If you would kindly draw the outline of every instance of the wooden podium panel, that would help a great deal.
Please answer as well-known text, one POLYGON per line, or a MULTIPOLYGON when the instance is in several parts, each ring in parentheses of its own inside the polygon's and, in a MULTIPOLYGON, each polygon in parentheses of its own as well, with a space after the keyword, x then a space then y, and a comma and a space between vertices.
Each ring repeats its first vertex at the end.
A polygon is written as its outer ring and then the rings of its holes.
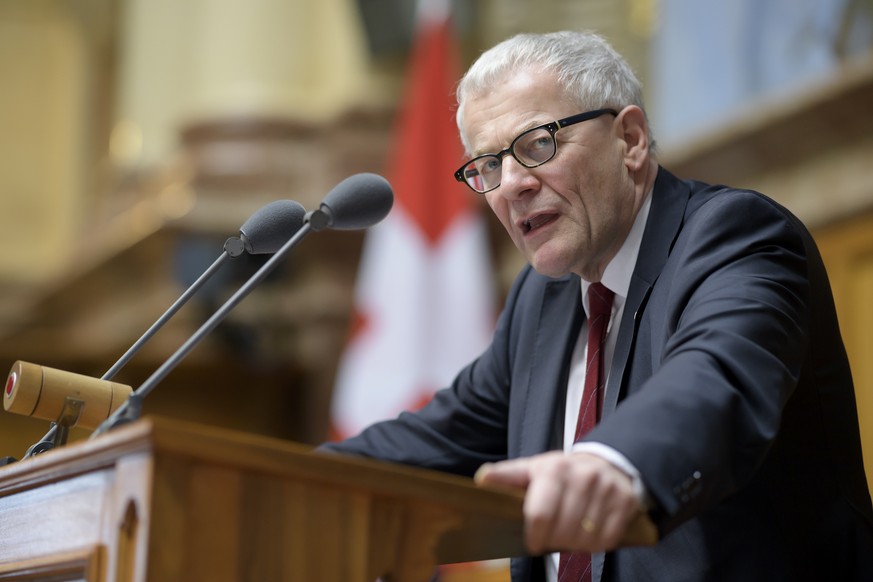
POLYGON ((436 564, 522 555, 522 493, 477 489, 469 479, 418 469, 336 455, 312 454, 307 447, 264 437, 155 418, 147 418, 90 441, 74 444, 0 469, 0 580, 172 581, 268 581, 371 582, 379 577, 398 582, 428 581, 436 564))

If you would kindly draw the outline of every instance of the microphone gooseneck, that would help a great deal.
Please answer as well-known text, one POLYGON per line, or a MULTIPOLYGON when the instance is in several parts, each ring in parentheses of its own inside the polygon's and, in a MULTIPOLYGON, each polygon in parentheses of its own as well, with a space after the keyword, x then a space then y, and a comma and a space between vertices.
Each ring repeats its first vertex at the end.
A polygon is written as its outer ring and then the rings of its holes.
MULTIPOLYGON (((223 252, 200 276, 107 371, 99 380, 110 381, 134 356, 188 301, 219 269, 228 259, 237 257, 244 251, 254 255, 265 254, 272 254, 302 228, 306 211, 300 203, 290 200, 278 200, 263 206, 250 216, 239 229, 240 238, 231 237, 225 243, 223 252)), ((50 448, 57 432, 57 426, 53 425, 43 437, 26 452, 24 459, 50 448)))
MULTIPOLYGON (((239 229, 244 249, 251 254, 270 254, 274 252, 296 232, 302 227, 305 213, 303 206, 292 200, 280 200, 265 205, 251 215, 239 229), (247 239, 256 243, 247 243, 247 239)), ((151 337, 169 321, 175 314, 218 270, 221 265, 229 258, 234 258, 241 253, 231 251, 233 237, 225 243, 224 252, 203 273, 128 350, 100 379, 109 381, 123 368, 151 337)))
POLYGON ((393 203, 393 192, 387 180, 375 174, 357 174, 346 179, 331 190, 320 205, 320 209, 307 214, 301 227, 173 354, 142 384, 133 392, 128 400, 103 422, 90 437, 94 438, 120 424, 134 420, 138 417, 142 401, 182 360, 209 333, 263 280, 273 271, 284 258, 309 232, 329 228, 349 229, 369 227, 383 219, 389 212, 393 203), (316 229, 312 221, 313 215, 322 226, 316 229))

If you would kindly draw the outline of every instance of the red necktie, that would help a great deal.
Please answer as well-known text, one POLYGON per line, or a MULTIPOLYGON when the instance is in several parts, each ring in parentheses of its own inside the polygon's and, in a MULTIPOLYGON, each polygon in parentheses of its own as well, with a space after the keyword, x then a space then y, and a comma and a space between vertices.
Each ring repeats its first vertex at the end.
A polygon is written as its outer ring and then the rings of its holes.
MULTIPOLYGON (((614 293, 600 283, 593 283, 588 290, 589 313, 588 318, 588 338, 585 383, 573 442, 577 442, 595 426, 600 419, 603 397, 603 389, 605 378, 603 361, 606 333, 611 314, 614 293)), ((560 554, 558 582, 590 582, 592 578, 591 573, 591 554, 584 552, 565 553, 560 554)))

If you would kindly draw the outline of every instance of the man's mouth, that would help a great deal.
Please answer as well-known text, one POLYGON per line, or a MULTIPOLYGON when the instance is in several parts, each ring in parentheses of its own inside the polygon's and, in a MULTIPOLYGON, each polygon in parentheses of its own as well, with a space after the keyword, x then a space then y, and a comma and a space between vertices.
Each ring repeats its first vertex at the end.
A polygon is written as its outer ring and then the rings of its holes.
POLYGON ((522 223, 522 231, 526 234, 539 228, 553 221, 557 218, 557 214, 539 214, 526 219, 522 223))

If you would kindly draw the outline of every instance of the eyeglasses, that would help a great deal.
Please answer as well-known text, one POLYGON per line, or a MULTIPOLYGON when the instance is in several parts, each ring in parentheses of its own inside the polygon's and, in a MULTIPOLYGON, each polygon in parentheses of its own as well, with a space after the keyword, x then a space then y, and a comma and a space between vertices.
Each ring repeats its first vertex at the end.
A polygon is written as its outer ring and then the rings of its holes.
POLYGON ((533 168, 544 164, 553 158, 557 151, 557 144, 554 136, 559 129, 607 114, 617 116, 618 112, 612 109, 597 109, 568 117, 527 130, 516 137, 509 147, 495 154, 485 154, 468 161, 454 173, 456 180, 465 183, 477 193, 486 193, 498 187, 501 182, 502 159, 509 154, 524 167, 533 168))

